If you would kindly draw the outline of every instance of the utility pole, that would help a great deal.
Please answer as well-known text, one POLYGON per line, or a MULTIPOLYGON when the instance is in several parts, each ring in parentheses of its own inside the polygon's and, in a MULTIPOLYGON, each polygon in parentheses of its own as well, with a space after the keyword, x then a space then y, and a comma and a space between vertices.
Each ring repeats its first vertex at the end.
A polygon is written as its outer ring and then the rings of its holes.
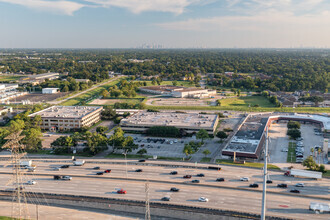
POLYGON ((261 220, 265 220, 266 212, 266 191, 267 173, 267 169, 268 151, 268 127, 267 125, 266 132, 266 140, 264 156, 264 168, 263 185, 262 203, 262 207, 261 220))
POLYGON ((145 215, 145 220, 151 220, 150 211, 149 196, 149 182, 148 179, 145 185, 146 201, 145 200, 146 205, 145 203, 146 206, 145 215))

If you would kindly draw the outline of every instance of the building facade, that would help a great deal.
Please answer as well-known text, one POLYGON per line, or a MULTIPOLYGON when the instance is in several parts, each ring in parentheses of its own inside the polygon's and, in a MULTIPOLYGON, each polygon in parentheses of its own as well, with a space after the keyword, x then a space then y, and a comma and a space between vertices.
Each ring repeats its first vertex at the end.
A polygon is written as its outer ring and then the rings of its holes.
POLYGON ((3 103, 7 101, 16 97, 18 97, 26 94, 26 92, 21 92, 17 91, 18 85, 19 84, 0 84, 0 102, 3 103))

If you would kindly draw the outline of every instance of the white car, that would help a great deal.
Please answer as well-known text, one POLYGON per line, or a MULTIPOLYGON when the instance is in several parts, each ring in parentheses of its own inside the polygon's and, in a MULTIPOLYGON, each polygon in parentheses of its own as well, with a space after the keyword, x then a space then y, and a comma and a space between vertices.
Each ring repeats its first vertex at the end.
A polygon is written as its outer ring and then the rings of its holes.
POLYGON ((201 202, 208 202, 209 201, 208 198, 204 197, 200 197, 198 200, 201 202))
POLYGON ((72 177, 68 176, 64 176, 63 175, 62 180, 72 180, 72 177))
POLYGON ((288 149, 284 148, 283 147, 282 152, 288 152, 288 149))
POLYGON ((240 181, 248 182, 249 180, 249 178, 247 177, 243 177, 239 179, 241 180, 240 181))
POLYGON ((35 185, 37 182, 33 180, 30 180, 26 183, 29 185, 35 185))
POLYGON ((298 183, 294 185, 297 187, 304 187, 304 183, 298 183))
POLYGON ((56 167, 52 170, 56 171, 60 171, 62 169, 60 167, 56 167))

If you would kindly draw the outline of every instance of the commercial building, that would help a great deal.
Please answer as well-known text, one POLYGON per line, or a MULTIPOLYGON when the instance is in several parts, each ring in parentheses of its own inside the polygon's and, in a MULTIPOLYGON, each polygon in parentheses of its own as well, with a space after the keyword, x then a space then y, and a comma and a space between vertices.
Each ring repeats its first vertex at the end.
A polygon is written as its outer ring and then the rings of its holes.
POLYGON ((201 129, 205 129, 209 134, 213 134, 217 126, 218 122, 218 115, 214 114, 208 114, 186 113, 178 113, 156 112, 139 112, 127 118, 122 119, 120 123, 121 128, 125 131, 145 131, 149 128, 156 126, 172 126, 183 130, 188 133, 192 133, 197 132, 201 129))
POLYGON ((17 91, 18 85, 19 84, 0 84, 0 103, 3 103, 9 100, 9 99, 13 99, 13 98, 21 96, 26 94, 26 92, 21 92, 17 91))
POLYGON ((189 88, 177 86, 165 85, 161 85, 163 86, 155 86, 139 87, 140 91, 149 93, 162 95, 166 95, 179 98, 205 98, 216 95, 216 90, 212 90, 197 88, 189 88))
POLYGON ((34 117, 38 115, 41 116, 42 122, 40 127, 44 130, 55 131, 76 130, 82 127, 89 127, 96 123, 100 120, 101 110, 102 112, 103 107, 81 106, 53 106, 48 108, 32 114, 28 117, 34 117))
POLYGON ((54 94, 59 92, 59 88, 43 88, 42 90, 42 94, 54 94))
POLYGON ((59 73, 43 73, 45 74, 29 75, 25 77, 22 77, 19 81, 20 84, 24 84, 31 83, 33 85, 37 85, 43 82, 47 79, 49 80, 53 80, 59 78, 59 73))

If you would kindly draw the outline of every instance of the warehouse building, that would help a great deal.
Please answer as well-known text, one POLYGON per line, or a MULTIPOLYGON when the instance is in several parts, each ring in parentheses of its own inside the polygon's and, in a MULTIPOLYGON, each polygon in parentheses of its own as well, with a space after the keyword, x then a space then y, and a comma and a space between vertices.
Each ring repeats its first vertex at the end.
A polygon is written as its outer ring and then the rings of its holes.
POLYGON ((41 116, 42 122, 41 126, 40 126, 42 130, 56 131, 77 130, 83 127, 89 127, 100 121, 100 117, 103 107, 81 106, 53 106, 48 108, 32 114, 28 117, 34 117, 38 115, 41 116))
POLYGON ((42 94, 54 94, 59 92, 59 88, 43 88, 42 90, 42 94))
POLYGON ((166 95, 179 98, 208 98, 208 97, 216 95, 216 90, 211 90, 199 88, 195 88, 193 87, 189 88, 177 86, 165 85, 161 85, 163 86, 155 86, 139 87, 140 91, 149 93, 162 95, 166 95))
POLYGON ((209 134, 213 134, 217 126, 218 122, 218 115, 214 114, 208 114, 186 113, 179 113, 157 112, 139 112, 127 118, 121 120, 120 124, 121 128, 125 131, 145 131, 149 128, 156 126, 172 126, 183 130, 188 133, 197 133, 201 129, 205 129, 209 134))
POLYGON ((20 81, 19 79, 19 84, 24 84, 31 83, 33 85, 37 85, 43 82, 45 82, 46 79, 51 80, 58 79, 59 77, 59 73, 43 73, 45 74, 29 75, 25 77, 22 77, 20 81))

